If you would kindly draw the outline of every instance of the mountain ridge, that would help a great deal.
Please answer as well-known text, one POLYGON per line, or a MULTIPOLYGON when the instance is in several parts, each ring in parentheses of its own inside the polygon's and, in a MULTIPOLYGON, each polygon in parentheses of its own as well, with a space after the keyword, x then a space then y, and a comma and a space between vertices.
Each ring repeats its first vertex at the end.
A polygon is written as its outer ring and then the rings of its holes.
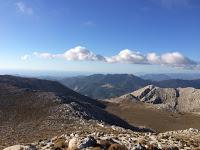
POLYGON ((110 97, 114 97, 119 96, 128 92, 130 92, 146 85, 149 84, 149 81, 146 81, 138 77, 131 74, 105 74, 107 75, 101 74, 94 74, 94 75, 79 77, 73 77, 64 79, 60 81, 60 83, 84 95, 86 95, 90 97, 98 99, 102 99, 110 97))
POLYGON ((155 81, 145 80, 141 78, 131 74, 95 74, 95 75, 76 77, 66 78, 60 81, 62 84, 84 95, 97 99, 104 99, 121 96, 122 95, 139 89, 150 84, 165 88, 193 87, 199 89, 200 89, 200 79, 192 80, 172 79, 160 81, 155 81))
POLYGON ((128 100, 135 102, 141 102, 151 104, 159 109, 163 109, 168 110, 174 112, 196 112, 200 112, 200 99, 199 101, 200 95, 200 89, 190 88, 192 87, 182 88, 163 88, 153 85, 149 85, 142 88, 127 94, 121 96, 117 98, 112 98, 107 100, 107 101, 119 103, 123 103, 123 101, 128 100))

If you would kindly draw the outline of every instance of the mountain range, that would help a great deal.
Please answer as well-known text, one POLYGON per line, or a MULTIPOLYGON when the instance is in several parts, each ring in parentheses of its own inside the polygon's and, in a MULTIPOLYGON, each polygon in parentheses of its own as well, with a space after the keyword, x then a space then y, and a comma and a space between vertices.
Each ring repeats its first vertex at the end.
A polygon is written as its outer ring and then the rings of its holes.
POLYGON ((172 79, 188 80, 193 80, 200 79, 200 74, 198 73, 159 73, 161 74, 157 73, 153 73, 155 74, 146 74, 140 75, 138 76, 142 78, 142 79, 154 81, 160 81, 172 79))
MULTIPOLYGON (((93 74, 95 75, 85 76, 73 77, 67 78, 60 80, 61 81, 59 82, 75 91, 87 96, 91 97, 95 99, 104 99, 113 97, 117 97, 130 92, 134 91, 143 87, 151 84, 155 85, 159 87, 173 88, 177 88, 182 87, 182 88, 187 87, 191 87, 199 89, 200 87, 200 79, 190 80, 175 79, 161 80, 160 81, 146 80, 131 74, 93 74)), ((153 77, 156 79, 160 75, 153 77)), ((162 78, 164 78, 163 75, 162 78)))
POLYGON ((105 75, 101 74, 93 74, 95 75, 86 76, 82 76, 76 77, 66 78, 60 81, 60 83, 84 95, 97 99, 102 99, 110 97, 114 97, 119 96, 137 89, 145 86, 146 85, 150 84, 151 82, 142 79, 136 76, 129 74, 109 74, 105 75))

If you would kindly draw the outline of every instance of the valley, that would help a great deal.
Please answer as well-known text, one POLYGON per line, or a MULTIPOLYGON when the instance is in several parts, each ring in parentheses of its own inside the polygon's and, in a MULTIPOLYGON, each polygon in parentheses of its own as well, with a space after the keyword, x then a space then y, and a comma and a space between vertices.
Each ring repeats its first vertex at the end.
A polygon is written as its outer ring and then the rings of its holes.
POLYGON ((127 121, 127 122, 136 126, 140 126, 147 127, 153 129, 157 132, 164 132, 174 130, 186 129, 191 128, 195 128, 200 129, 200 116, 196 114, 184 113, 176 113, 160 110, 157 109, 151 106, 149 106, 140 102, 139 103, 135 102, 125 102, 121 103, 107 103, 107 105, 106 110, 109 112, 114 114, 127 121))

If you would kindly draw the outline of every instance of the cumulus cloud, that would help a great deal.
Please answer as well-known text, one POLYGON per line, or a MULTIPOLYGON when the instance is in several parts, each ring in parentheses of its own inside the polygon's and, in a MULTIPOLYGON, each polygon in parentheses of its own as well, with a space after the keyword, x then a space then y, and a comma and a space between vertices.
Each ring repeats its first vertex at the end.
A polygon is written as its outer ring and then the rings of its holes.
POLYGON ((123 50, 117 55, 109 57, 106 57, 106 61, 110 63, 120 63, 139 64, 148 64, 161 65, 165 65, 173 67, 186 68, 193 68, 197 66, 197 63, 191 60, 185 56, 178 52, 172 52, 166 53, 159 55, 155 53, 149 53, 146 55, 141 54, 140 52, 134 51, 128 49, 124 49, 126 50, 123 50))
POLYGON ((151 64, 166 65, 176 67, 188 68, 192 68, 197 66, 197 63, 191 60, 185 56, 178 52, 172 52, 170 53, 165 53, 160 56, 159 56, 155 53, 149 53, 146 58, 147 58, 148 63, 151 64))
POLYGON ((30 7, 29 7, 24 3, 20 1, 21 2, 17 2, 16 4, 17 10, 21 12, 26 14, 31 15, 33 14, 33 9, 30 7))
POLYGON ((138 52, 132 51, 128 49, 124 49, 126 50, 122 50, 118 55, 110 57, 106 57, 106 61, 112 63, 126 63, 137 64, 141 64, 146 63, 145 60, 145 56, 144 56, 138 52))
POLYGON ((191 64, 195 64, 193 61, 186 57, 181 54, 182 53, 176 52, 171 52, 173 53, 168 53, 164 54, 161 56, 161 60, 163 64, 167 64, 171 65, 169 64, 184 65, 191 64))
POLYGON ((159 56, 155 53, 151 53, 147 54, 146 58, 149 63, 152 64, 160 64, 161 63, 160 56, 159 56))
MULTIPOLYGON (((77 46, 68 50, 63 53, 58 54, 54 54, 46 52, 34 52, 31 56, 48 59, 63 59, 67 61, 101 61, 109 63, 119 63, 138 64, 159 65, 164 65, 174 67, 190 69, 198 69, 200 68, 200 64, 190 59, 182 54, 178 52, 170 52, 159 55, 155 53, 141 54, 140 52, 127 49, 121 51, 116 55, 107 57, 107 56, 98 55, 94 53, 86 48, 81 46, 77 46)), ((26 60, 30 58, 30 55, 25 55, 21 57, 22 60, 26 60)))
POLYGON ((80 46, 76 46, 78 47, 72 48, 68 50, 62 54, 56 54, 46 53, 46 52, 44 53, 34 52, 33 55, 41 58, 53 59, 54 58, 62 58, 68 61, 105 61, 105 58, 103 56, 94 54, 94 53, 90 51, 84 47, 80 46))
POLYGON ((77 46, 77 47, 70 49, 63 54, 63 57, 67 60, 77 60, 84 61, 82 60, 93 61, 103 61, 105 58, 103 56, 94 54, 94 53, 85 48, 86 47, 77 46))

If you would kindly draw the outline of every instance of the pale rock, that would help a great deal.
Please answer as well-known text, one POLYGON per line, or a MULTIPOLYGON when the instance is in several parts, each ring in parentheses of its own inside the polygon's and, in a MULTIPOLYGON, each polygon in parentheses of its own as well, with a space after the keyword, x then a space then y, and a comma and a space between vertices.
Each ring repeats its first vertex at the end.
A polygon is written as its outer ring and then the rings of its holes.
POLYGON ((2 150, 27 150, 28 148, 28 146, 18 145, 13 145, 15 146, 8 147, 2 150))
POLYGON ((68 148, 70 149, 74 149, 78 148, 79 143, 79 139, 75 137, 73 138, 69 141, 68 148))

